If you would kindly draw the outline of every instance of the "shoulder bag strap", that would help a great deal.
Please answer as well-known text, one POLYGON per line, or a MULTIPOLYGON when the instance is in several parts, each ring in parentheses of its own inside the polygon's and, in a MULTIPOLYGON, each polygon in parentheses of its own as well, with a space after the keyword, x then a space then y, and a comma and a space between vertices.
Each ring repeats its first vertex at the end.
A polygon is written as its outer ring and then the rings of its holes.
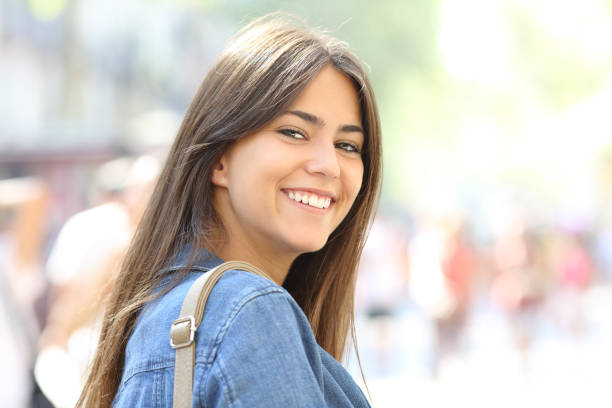
POLYGON ((174 389, 173 396, 173 408, 191 408, 193 388, 193 375, 195 351, 194 337, 197 329, 201 322, 208 297, 214 286, 224 273, 229 270, 245 270, 272 280, 267 274, 249 263, 241 261, 229 261, 218 266, 199 277, 191 286, 184 300, 179 317, 173 323, 170 330, 170 345, 175 351, 174 389))

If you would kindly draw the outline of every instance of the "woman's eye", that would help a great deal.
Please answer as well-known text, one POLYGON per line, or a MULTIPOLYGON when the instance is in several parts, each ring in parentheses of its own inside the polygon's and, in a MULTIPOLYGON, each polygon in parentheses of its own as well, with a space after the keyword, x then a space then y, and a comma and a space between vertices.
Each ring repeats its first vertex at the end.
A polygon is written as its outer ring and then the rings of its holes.
POLYGON ((284 135, 291 138, 298 139, 306 139, 306 137, 300 132, 296 130, 292 129, 282 129, 278 131, 284 135))
POLYGON ((341 142, 336 145, 336 146, 343 150, 344 150, 351 153, 361 153, 361 152, 357 146, 351 143, 343 142, 341 142))

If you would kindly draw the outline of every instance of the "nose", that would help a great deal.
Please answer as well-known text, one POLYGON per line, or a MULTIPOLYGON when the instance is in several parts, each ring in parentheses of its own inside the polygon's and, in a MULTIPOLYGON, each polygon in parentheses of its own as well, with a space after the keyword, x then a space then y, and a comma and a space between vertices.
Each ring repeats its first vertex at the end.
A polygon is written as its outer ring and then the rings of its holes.
POLYGON ((318 174, 333 178, 338 178, 340 175, 340 166, 338 160, 336 149, 333 143, 326 141, 322 141, 314 146, 313 147, 310 159, 306 162, 306 170, 312 174, 318 174))

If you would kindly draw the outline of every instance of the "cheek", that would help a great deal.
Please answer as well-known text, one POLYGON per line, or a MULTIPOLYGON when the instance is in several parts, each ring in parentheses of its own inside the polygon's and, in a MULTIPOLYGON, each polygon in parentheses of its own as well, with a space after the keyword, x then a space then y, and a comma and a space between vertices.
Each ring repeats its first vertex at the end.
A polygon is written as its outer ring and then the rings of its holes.
POLYGON ((361 188, 363 176, 363 165, 360 161, 359 164, 354 164, 349 167, 345 167, 343 173, 342 180, 345 197, 344 203, 340 211, 340 219, 337 220, 337 226, 346 216, 355 203, 355 200, 361 188))
POLYGON ((360 162, 357 164, 352 165, 348 172, 346 172, 346 188, 352 205, 361 187, 363 179, 364 169, 363 164, 360 162))
POLYGON ((230 190, 233 197, 240 202, 242 206, 250 206, 254 209, 265 209, 273 205, 274 195, 280 182, 289 172, 286 164, 287 156, 275 154, 270 154, 274 150, 268 149, 268 154, 264 154, 260 151, 254 150, 240 158, 240 162, 232 170, 230 185, 230 190))

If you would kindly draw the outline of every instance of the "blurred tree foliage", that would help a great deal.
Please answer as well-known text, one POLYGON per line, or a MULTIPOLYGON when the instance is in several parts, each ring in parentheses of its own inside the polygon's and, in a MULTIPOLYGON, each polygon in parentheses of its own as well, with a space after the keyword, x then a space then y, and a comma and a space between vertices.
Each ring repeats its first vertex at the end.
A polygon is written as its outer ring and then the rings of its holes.
MULTIPOLYGON (((525 185, 535 190, 544 188, 544 182, 533 178, 529 169, 521 165, 520 150, 483 148, 482 155, 493 155, 478 166, 468 166, 448 151, 461 151, 473 123, 482 128, 492 144, 512 145, 532 117, 551 111, 563 111, 605 86, 612 71, 612 54, 603 54, 591 59, 585 58, 584 48, 589 46, 573 37, 579 36, 580 25, 588 24, 588 13, 595 13, 595 0, 584 7, 577 5, 564 6, 565 15, 555 16, 561 8, 549 1, 548 17, 564 22, 563 18, 571 17, 572 8, 587 10, 582 18, 565 24, 575 24, 576 28, 564 37, 555 37, 533 13, 533 7, 523 0, 498 0, 508 41, 509 74, 495 82, 478 79, 466 80, 452 76, 445 66, 439 43, 442 7, 453 0, 372 1, 356 0, 351 2, 315 0, 310 2, 261 0, 255 1, 203 2, 208 10, 228 16, 237 26, 252 17, 279 10, 303 17, 311 24, 328 29, 333 35, 348 42, 353 50, 371 67, 371 74, 381 111, 385 143, 385 198, 392 200, 411 200, 416 187, 409 181, 417 169, 424 169, 417 177, 436 179, 436 168, 453 173, 449 178, 456 183, 461 183, 461 175, 474 181, 494 178, 525 185)), ((465 15, 457 16, 467 28, 488 17, 478 6, 478 1, 462 2, 468 10, 465 15)), ((485 43, 490 33, 483 30, 475 41, 485 43)), ((606 0, 604 14, 612 15, 612 1, 606 0)), ((484 46, 482 59, 490 58, 484 46)), ((480 144, 474 143, 473 149, 478 149, 480 144)), ((458 43, 459 47, 470 45, 458 43)))
MULTIPOLYGON (((529 143, 525 135, 535 119, 565 112, 612 84, 612 0, 585 0, 581 2, 557 2, 553 0, 391 0, 384 1, 348 0, 277 1, 267 0, 136 0, 123 8, 118 1, 80 0, 43 2, 39 0, 27 0, 32 13, 41 16, 55 16, 77 27, 76 13, 61 13, 62 7, 67 10, 97 6, 102 13, 90 13, 93 22, 101 21, 92 38, 99 42, 96 53, 84 54, 79 41, 66 41, 67 55, 75 57, 72 65, 80 67, 87 63, 91 72, 104 72, 120 90, 120 101, 129 101, 119 112, 117 123, 134 113, 134 105, 146 110, 165 105, 182 108, 186 104, 224 39, 234 30, 252 18, 279 10, 305 19, 310 25, 319 26, 348 43, 369 67, 380 108, 385 142, 385 198, 407 202, 418 192, 415 179, 430 179, 433 185, 442 177, 449 184, 461 184, 464 180, 486 182, 496 178, 544 189, 546 181, 532 178, 528 165, 539 165, 536 159, 528 163, 521 157, 529 143), (452 67, 453 62, 462 69, 475 70, 462 78, 452 67), (177 65, 176 61, 189 61, 189 57, 197 63, 177 65), (496 29, 503 40, 497 45, 496 29)), ((19 0, 1 0, 7 11, 18 9, 19 0)), ((75 99, 79 107, 88 105, 81 100, 75 99)))

